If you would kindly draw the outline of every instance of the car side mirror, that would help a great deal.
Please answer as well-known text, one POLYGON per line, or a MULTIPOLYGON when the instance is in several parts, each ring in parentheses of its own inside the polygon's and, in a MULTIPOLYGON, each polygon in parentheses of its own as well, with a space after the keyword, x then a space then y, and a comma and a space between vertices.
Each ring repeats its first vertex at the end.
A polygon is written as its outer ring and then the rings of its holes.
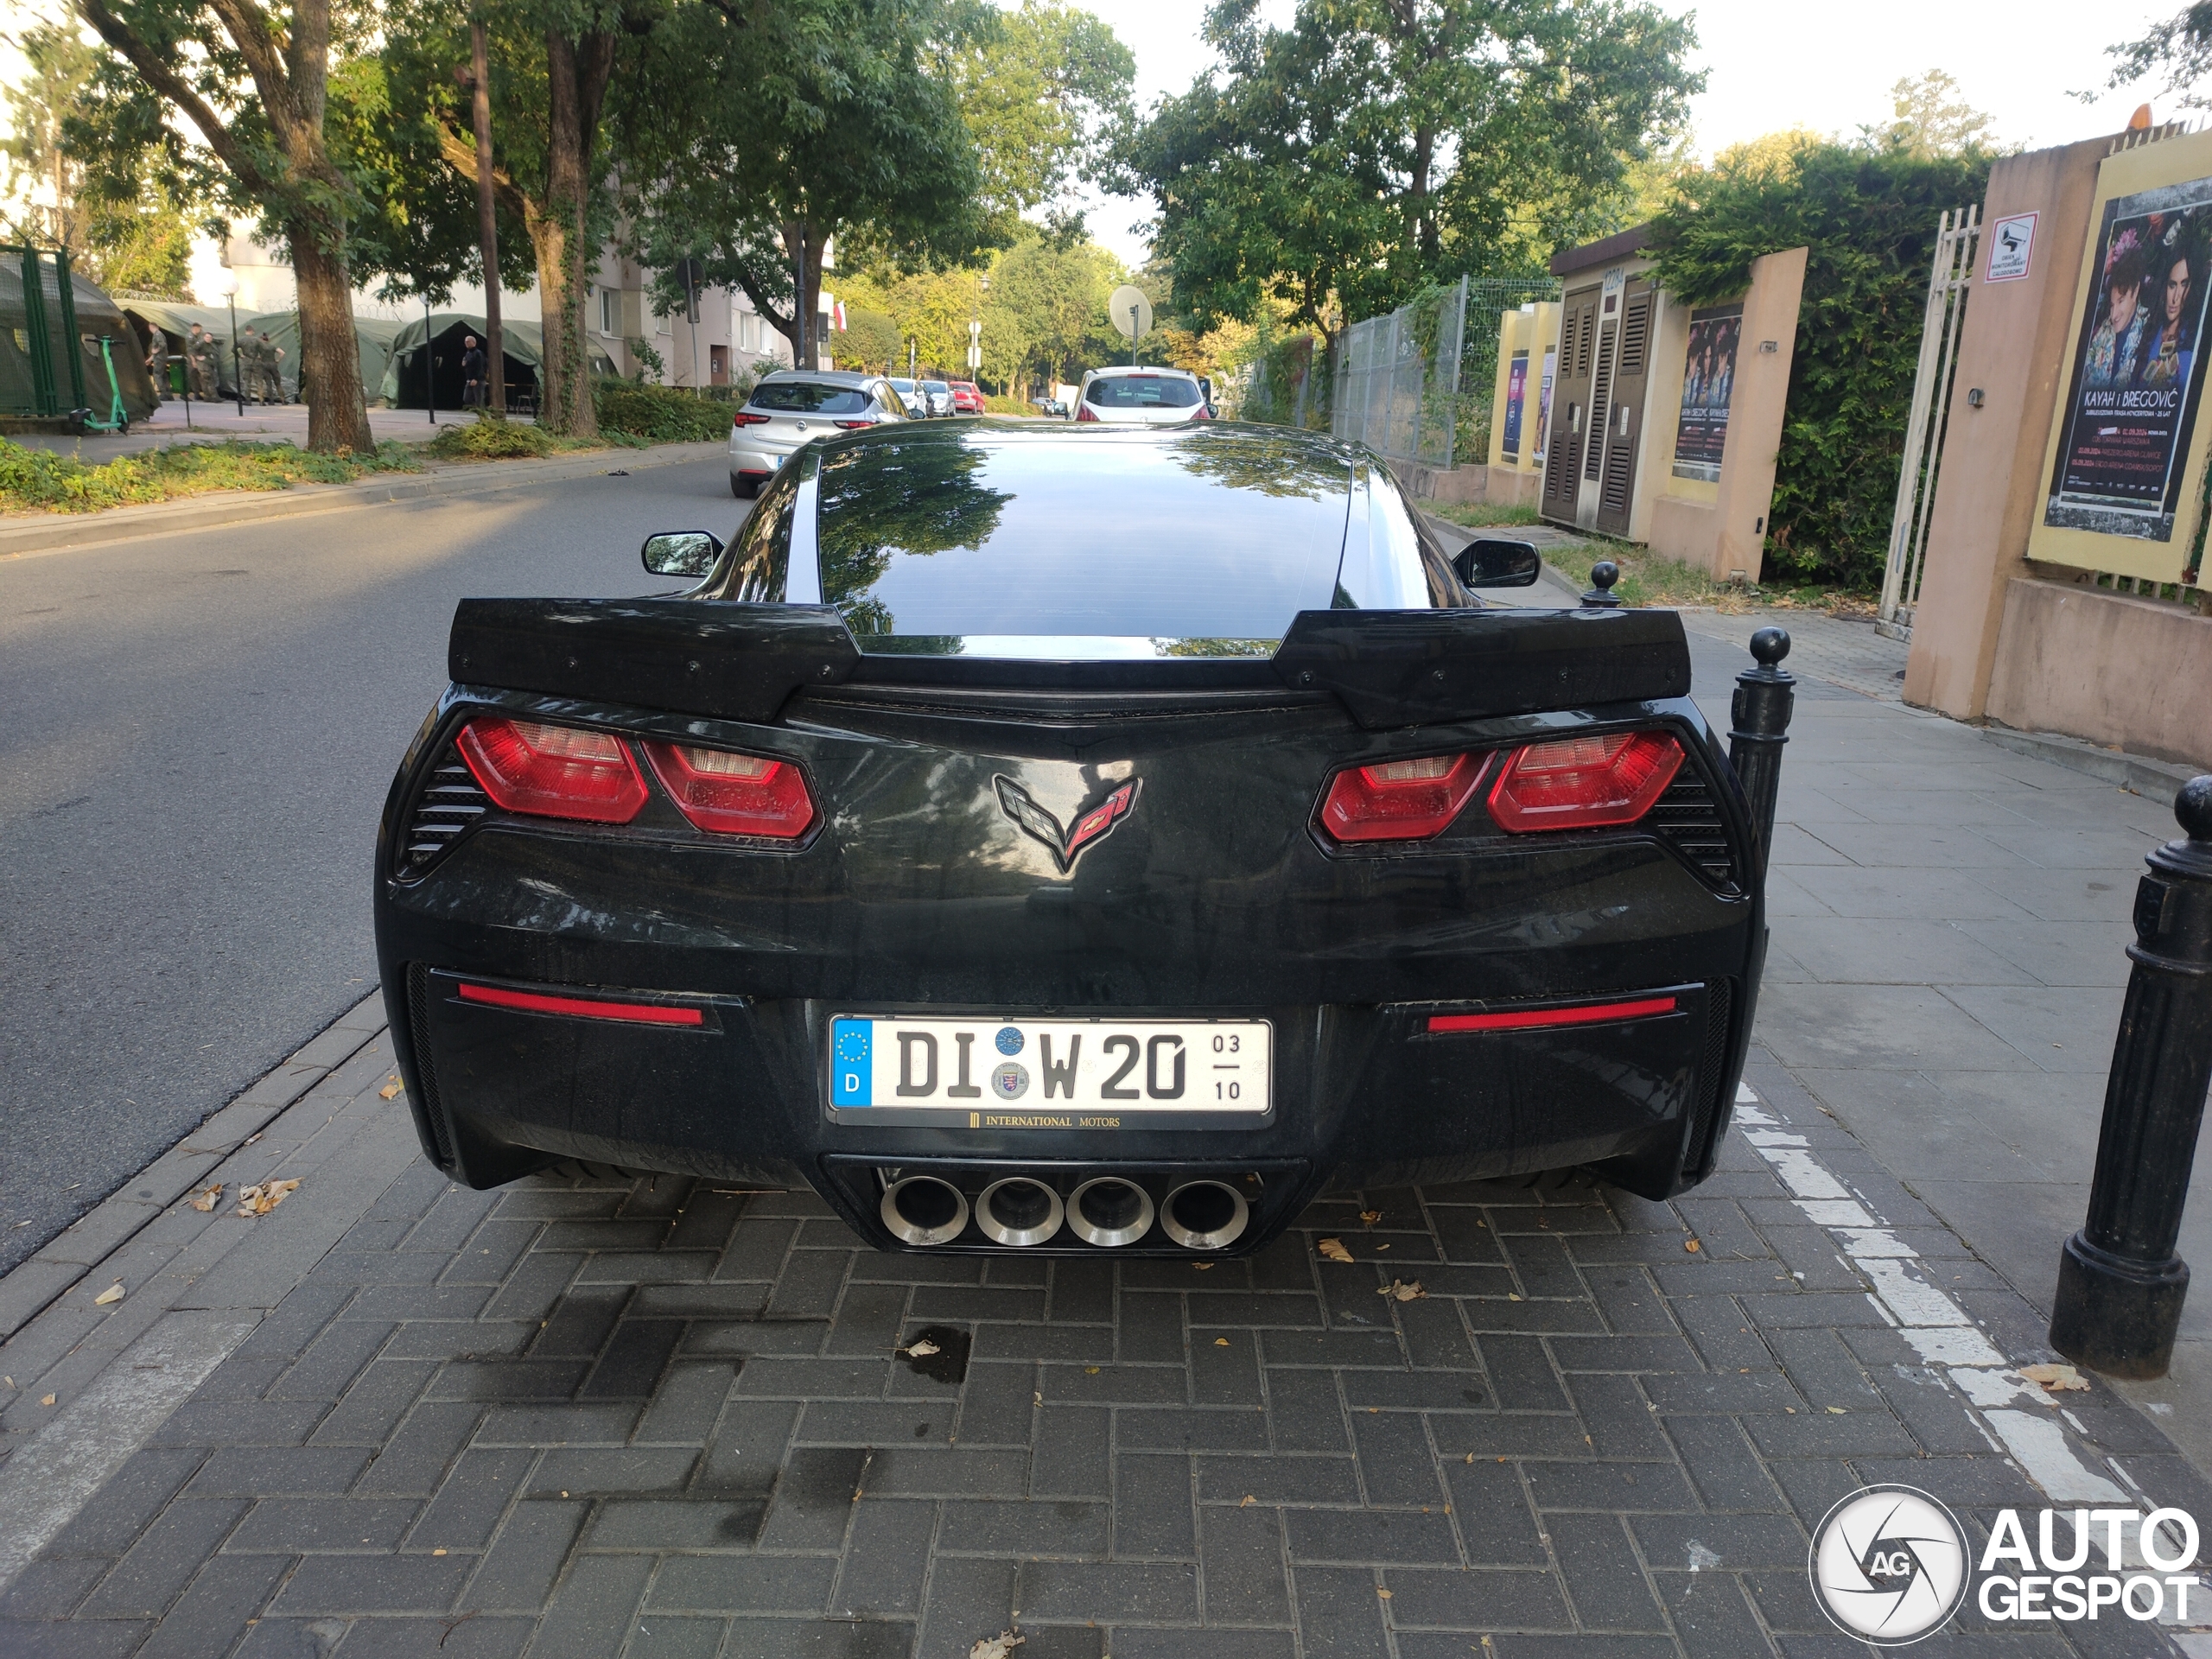
POLYGON ((1470 588, 1505 588, 1534 585, 1541 576, 1542 563, 1539 550, 1533 543, 1498 538, 1483 538, 1471 541, 1452 559, 1453 567, 1464 585, 1470 588))
POLYGON ((723 543, 711 533, 701 531, 658 533, 646 537, 641 548, 641 558, 646 570, 658 575, 702 577, 710 573, 723 550, 723 543))

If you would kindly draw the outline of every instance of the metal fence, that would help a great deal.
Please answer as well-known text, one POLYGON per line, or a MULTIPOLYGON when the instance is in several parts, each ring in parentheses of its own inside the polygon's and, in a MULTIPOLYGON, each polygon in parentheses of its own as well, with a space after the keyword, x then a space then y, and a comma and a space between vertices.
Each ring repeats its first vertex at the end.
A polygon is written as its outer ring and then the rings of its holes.
POLYGON ((67 251, 50 251, 32 247, 0 245, 0 414, 51 418, 86 404, 84 367, 79 346, 79 332, 67 251))
POLYGON ((1486 454, 1497 359, 1498 314, 1531 302, 1558 298, 1560 285, 1553 278, 1463 278, 1452 284, 1430 290, 1389 315, 1352 324, 1341 334, 1334 357, 1332 430, 1340 438, 1364 442, 1390 459, 1440 470, 1451 467, 1459 455, 1486 454))

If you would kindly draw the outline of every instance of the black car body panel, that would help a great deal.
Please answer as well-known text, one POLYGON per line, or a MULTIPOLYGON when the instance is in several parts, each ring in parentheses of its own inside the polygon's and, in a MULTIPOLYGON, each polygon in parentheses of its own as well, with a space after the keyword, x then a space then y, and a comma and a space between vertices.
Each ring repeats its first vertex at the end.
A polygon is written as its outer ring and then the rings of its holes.
MULTIPOLYGON (((453 677, 395 778, 378 839, 376 930, 393 1032, 426 1153, 460 1180, 491 1185, 567 1157, 820 1192, 872 1243, 900 1246, 884 1195, 919 1174, 941 1177, 972 1203, 995 1179, 1027 1175, 1065 1199, 1093 1176, 1126 1179, 1162 1220, 1123 1252, 1184 1254, 1165 1217, 1173 1188, 1217 1180, 1243 1230, 1224 1249, 1255 1249, 1328 1185, 1500 1177, 1583 1165, 1652 1197, 1702 1179, 1734 1097, 1765 933, 1749 828, 1733 773, 1693 703, 1680 620, 1669 613, 1483 610, 1426 547, 1381 586, 1426 584, 1427 608, 1298 607, 1284 610, 1265 644, 1160 635, 1122 656, 974 655, 971 637, 893 634, 846 605, 717 600, 727 569, 677 599, 464 601, 453 632, 453 677), (831 1022, 836 1019, 1264 1020, 1272 1034, 1269 1109, 1239 1118, 980 1102, 973 1112, 861 1115, 830 1109, 831 1022), (696 829, 660 783, 628 823, 575 823, 498 810, 454 746, 469 720, 493 716, 761 757, 796 766, 817 810, 802 836, 774 842, 696 829), (1643 818, 1607 827, 1509 835, 1477 795, 1442 831, 1415 842, 1339 842, 1319 816, 1324 792, 1345 768, 1472 753, 1491 779, 1521 746, 1633 731, 1671 736, 1687 758, 1643 818), (1103 830, 1069 851, 1075 827, 1115 800, 1103 830), (627 1020, 578 1012, 597 997, 632 1010, 627 1020)), ((984 421, 835 439, 794 458, 757 509, 788 526, 789 601, 809 599, 812 482, 846 448, 1023 443, 984 421)), ((1213 465, 1224 509, 1266 480, 1283 434, 1112 432, 1213 465)), ((1297 488, 1341 473, 1344 489, 1302 497, 1354 542, 1389 480, 1338 445, 1297 448, 1297 488)), ((1096 1251, 1069 1227, 1028 1247, 994 1243, 977 1223, 928 1249, 1096 1251)), ((1111 498, 1113 467, 1077 460, 1071 474, 1111 498)))

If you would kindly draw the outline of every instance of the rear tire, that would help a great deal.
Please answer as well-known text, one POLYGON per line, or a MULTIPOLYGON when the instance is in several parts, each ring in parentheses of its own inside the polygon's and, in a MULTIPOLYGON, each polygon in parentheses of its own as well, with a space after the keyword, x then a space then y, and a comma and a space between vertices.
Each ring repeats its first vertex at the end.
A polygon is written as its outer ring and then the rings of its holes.
POLYGON ((758 485, 733 474, 730 478, 730 486, 733 496, 740 499, 751 499, 757 494, 758 485))

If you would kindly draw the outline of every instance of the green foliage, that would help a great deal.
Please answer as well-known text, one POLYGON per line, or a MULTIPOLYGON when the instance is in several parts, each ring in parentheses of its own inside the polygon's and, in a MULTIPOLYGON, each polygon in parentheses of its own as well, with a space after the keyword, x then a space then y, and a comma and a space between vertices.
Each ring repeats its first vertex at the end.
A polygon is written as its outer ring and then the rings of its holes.
POLYGON ((453 461, 480 461, 545 456, 567 445, 552 434, 531 423, 508 420, 491 411, 480 410, 467 425, 446 425, 424 448, 442 459, 453 461))
POLYGON ((216 443, 183 443, 122 457, 104 464, 87 464, 75 456, 19 445, 0 437, 0 510, 83 512, 229 489, 270 490, 289 488, 294 482, 343 483, 375 473, 404 473, 421 470, 411 449, 388 440, 371 454, 308 452, 287 443, 261 444, 236 440, 216 443))
POLYGON ((603 378, 595 381, 594 390, 598 422, 603 435, 620 434, 652 442, 702 442, 726 438, 731 426, 728 404, 693 396, 690 390, 603 378))
POLYGON ((2107 48, 2115 65, 2107 86, 2114 88, 2132 86, 2156 73, 2164 76, 2164 91, 2177 95, 2181 108, 2203 110, 2212 99, 2200 86, 2212 73, 2212 4, 2203 0, 2191 0, 2181 10, 2152 26, 2143 37, 2107 48))
POLYGON ((632 355, 637 361, 639 366, 635 378, 639 385, 658 384, 665 372, 665 361, 648 340, 641 337, 633 337, 626 341, 632 355))
POLYGON ((1844 144, 1802 136, 1782 156, 1751 155, 1684 178, 1676 200, 1652 226, 1658 280, 1675 297, 1694 308, 1743 294, 1755 257, 1803 245, 1809 249, 1767 538, 1767 560, 1777 572, 1861 590, 1881 582, 1939 216, 1984 195, 1990 159, 1985 152, 1926 158, 1903 149, 1844 144))
POLYGON ((1559 6, 1544 0, 1300 0, 1287 29, 1266 24, 1257 0, 1216 0, 1205 29, 1222 65, 1122 137, 1116 148, 1116 182, 1154 193, 1162 207, 1155 248, 1173 264, 1185 310, 1203 323, 1224 315, 1255 321, 1263 302, 1286 303, 1289 320, 1333 333, 1343 321, 1386 313, 1427 284, 1447 276, 1528 270, 1554 249, 1612 229, 1634 184, 1629 170, 1681 129, 1702 78, 1687 67, 1696 38, 1690 24, 1640 0, 1559 6))

